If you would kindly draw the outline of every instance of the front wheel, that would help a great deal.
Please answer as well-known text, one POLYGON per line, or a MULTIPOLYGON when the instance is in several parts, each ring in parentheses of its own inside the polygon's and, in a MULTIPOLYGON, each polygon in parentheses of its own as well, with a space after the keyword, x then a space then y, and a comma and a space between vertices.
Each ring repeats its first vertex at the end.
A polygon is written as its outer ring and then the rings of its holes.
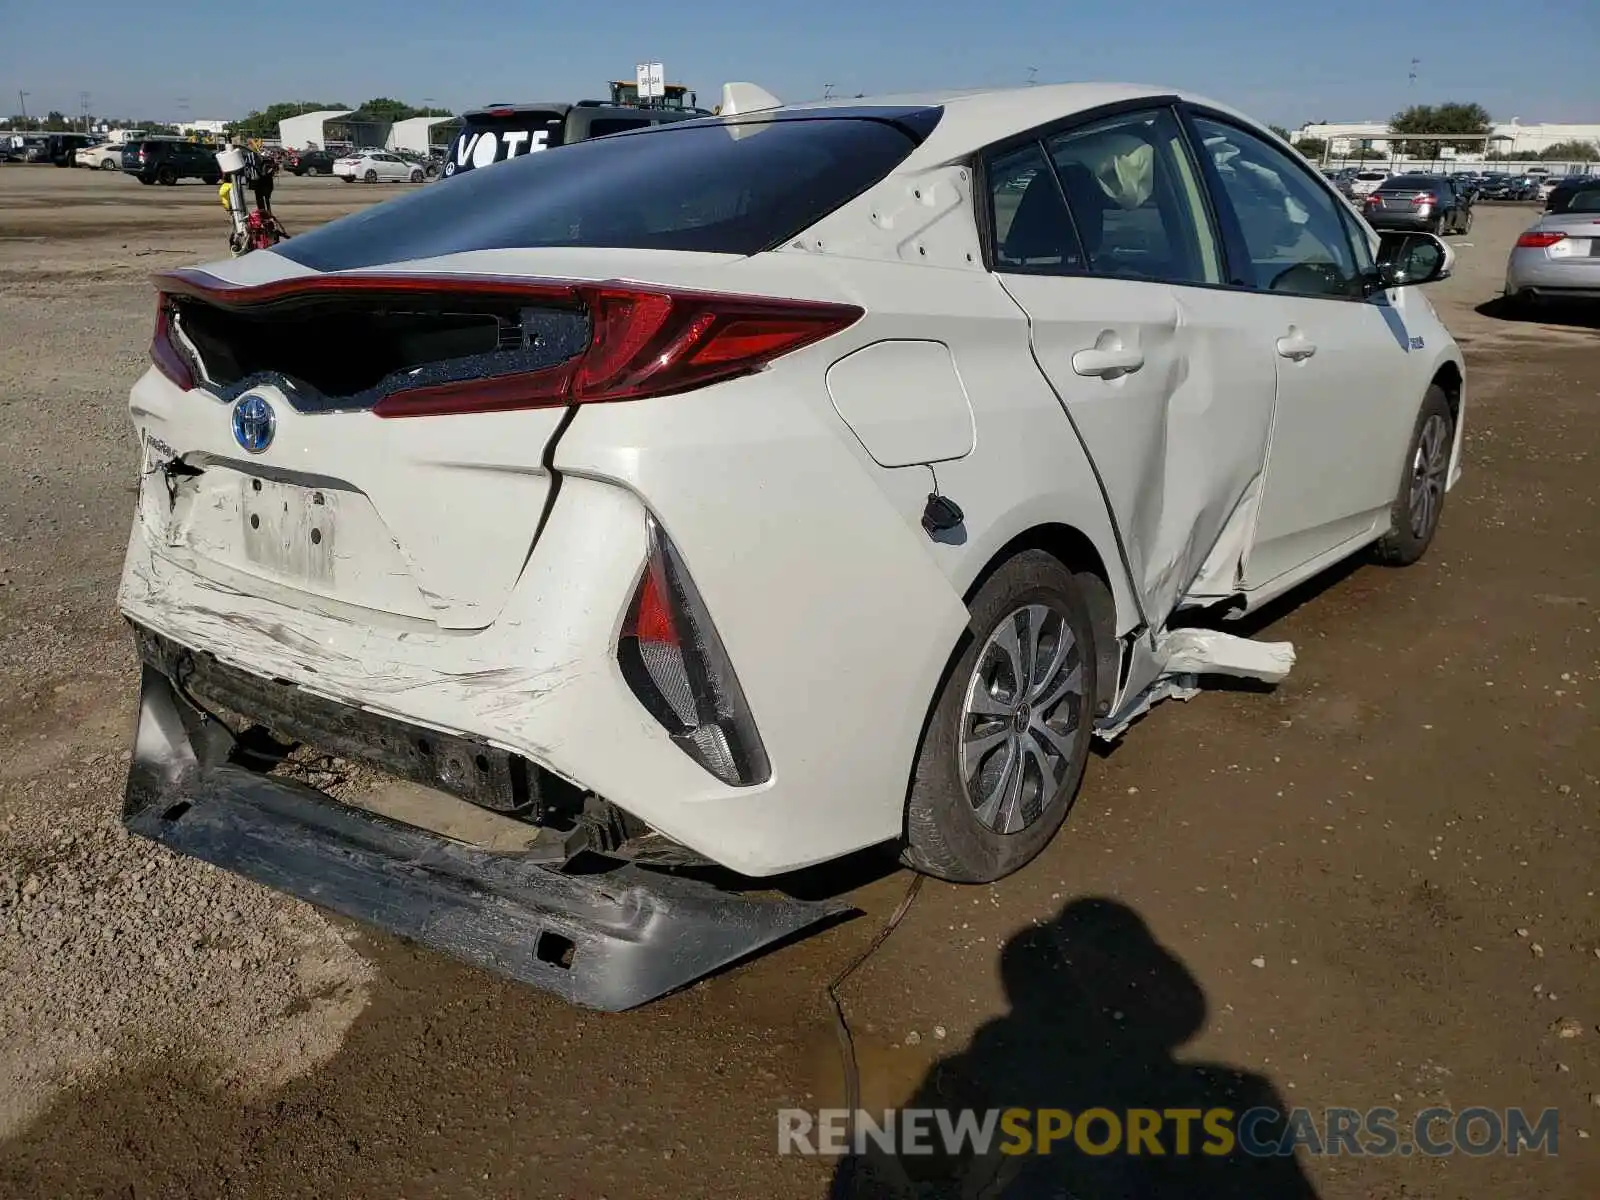
POLYGON ((1473 216, 1473 210, 1469 207, 1465 213, 1460 231, 1464 235, 1469 234, 1472 228, 1473 216))
POLYGON ((1026 551, 1007 561, 980 589, 971 603, 970 638, 942 684, 919 749, 908 799, 902 861, 913 869, 954 882, 990 883, 1019 869, 1038 854, 1058 830, 1076 794, 1089 754, 1097 682, 1093 632, 1080 583, 1056 558, 1040 551, 1026 551))
POLYGON ((378 181, 378 175, 375 170, 369 169, 364 176, 365 183, 374 184, 378 181))
POLYGON ((424 178, 424 174, 420 169, 411 171, 409 181, 414 184, 419 184, 423 182, 424 178))
POLYGON ((1391 530, 1375 544, 1376 559, 1388 565, 1410 565, 1424 556, 1435 534, 1442 513, 1454 440, 1454 421, 1445 392, 1437 384, 1428 387, 1408 449, 1396 498, 1391 507, 1391 530))
POLYGON ((98 169, 104 171, 114 171, 120 169, 119 164, 112 159, 108 158, 102 160, 98 169))

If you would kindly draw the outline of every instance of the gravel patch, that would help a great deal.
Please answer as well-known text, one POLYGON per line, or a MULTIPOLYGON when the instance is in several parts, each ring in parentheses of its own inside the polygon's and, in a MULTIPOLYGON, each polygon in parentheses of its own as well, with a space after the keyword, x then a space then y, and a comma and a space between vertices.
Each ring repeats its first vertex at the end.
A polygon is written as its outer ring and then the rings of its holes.
POLYGON ((126 755, 113 752, 12 786, 8 819, 0 828, 0 1138, 14 1132, 45 1107, 61 1088, 111 1069, 128 1070, 147 1060, 177 1057, 206 1063, 224 1083, 254 1094, 268 1091, 330 1059, 366 1003, 372 969, 349 941, 359 935, 308 906, 125 832, 119 816, 126 755))

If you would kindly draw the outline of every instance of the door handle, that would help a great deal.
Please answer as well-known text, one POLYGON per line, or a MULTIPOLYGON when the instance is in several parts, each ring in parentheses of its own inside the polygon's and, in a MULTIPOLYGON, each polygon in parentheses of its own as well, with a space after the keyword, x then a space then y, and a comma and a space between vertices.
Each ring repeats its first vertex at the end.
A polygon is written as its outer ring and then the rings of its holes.
POLYGON ((1291 329, 1289 334, 1276 340, 1276 351, 1282 357, 1298 362, 1309 358, 1315 354, 1317 347, 1297 330, 1291 329))
POLYGON ((1145 363, 1145 356, 1137 349, 1107 348, 1095 348, 1077 351, 1072 358, 1072 365, 1075 372, 1082 376, 1110 379, 1138 371, 1145 363))

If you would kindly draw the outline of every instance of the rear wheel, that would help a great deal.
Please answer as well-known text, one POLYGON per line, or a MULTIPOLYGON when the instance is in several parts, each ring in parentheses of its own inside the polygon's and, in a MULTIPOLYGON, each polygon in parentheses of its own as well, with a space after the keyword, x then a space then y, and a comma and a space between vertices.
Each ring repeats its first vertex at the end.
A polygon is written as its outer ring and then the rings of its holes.
POLYGON ((173 186, 177 184, 178 180, 178 176, 176 170, 170 166, 164 166, 159 168, 156 174, 156 180, 161 184, 167 186, 173 186))
POLYGON ((941 687, 919 751, 908 800, 903 861, 914 869, 956 882, 989 882, 1010 874, 1034 858, 1057 832, 1076 794, 1088 756, 1097 683, 1093 631, 1079 583, 1057 559, 1041 551, 1026 551, 1009 560, 985 583, 971 603, 970 639, 941 687))
POLYGON ((1376 559, 1388 565, 1411 565, 1425 554, 1435 534, 1441 516, 1454 440, 1454 423, 1445 392, 1437 385, 1431 385, 1425 396, 1408 450, 1398 492, 1391 509, 1391 529, 1375 546, 1376 559))

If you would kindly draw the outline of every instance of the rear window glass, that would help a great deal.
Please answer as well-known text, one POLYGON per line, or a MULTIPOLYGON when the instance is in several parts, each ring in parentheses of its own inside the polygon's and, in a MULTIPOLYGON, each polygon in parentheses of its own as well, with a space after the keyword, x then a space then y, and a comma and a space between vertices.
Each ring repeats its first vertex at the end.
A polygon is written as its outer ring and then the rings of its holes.
POLYGON ((1375 171, 1361 171, 1355 177, 1363 181, 1384 180, 1386 177, 1384 173, 1375 171))
POLYGON ((1558 213, 1600 213, 1600 182, 1569 189, 1558 189, 1552 196, 1551 211, 1558 213))
POLYGON ((684 123, 584 142, 463 174, 419 193, 348 216, 276 247, 276 252, 316 270, 340 270, 486 249, 548 247, 607 247, 754 254, 796 234, 883 178, 913 150, 913 138, 889 122, 852 118, 684 123))
POLYGON ((1425 176, 1411 175, 1407 176, 1397 176, 1390 178, 1383 183, 1381 190, 1420 190, 1434 186, 1436 182, 1434 178, 1425 176))
POLYGON ((508 109, 498 114, 491 112, 469 113, 451 143, 446 158, 445 172, 448 176, 547 149, 561 144, 565 114, 562 110, 539 108, 508 109))

